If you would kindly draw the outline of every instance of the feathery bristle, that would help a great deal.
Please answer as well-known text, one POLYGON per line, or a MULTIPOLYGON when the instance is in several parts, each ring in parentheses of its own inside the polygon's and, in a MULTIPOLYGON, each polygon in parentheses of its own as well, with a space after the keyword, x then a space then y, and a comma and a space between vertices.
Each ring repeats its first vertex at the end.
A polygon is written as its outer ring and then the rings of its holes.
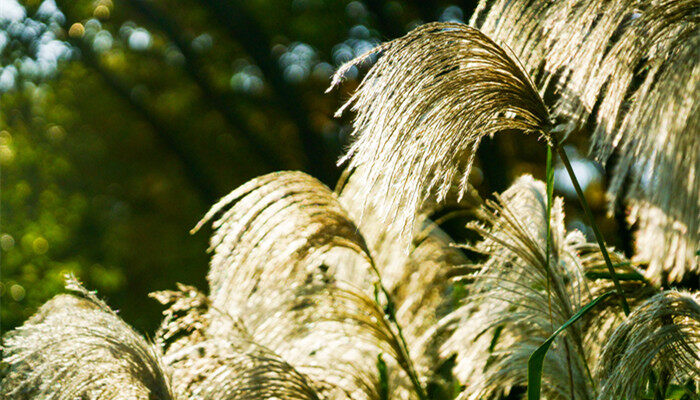
POLYGON ((698 295, 671 290, 657 294, 635 308, 632 312, 615 330, 605 345, 596 371, 601 383, 600 399, 635 399, 640 397, 644 388, 642 383, 654 371, 668 383, 683 384, 689 380, 697 382, 700 378, 700 307, 698 295))
POLYGON ((210 285, 210 298, 214 307, 235 316, 245 315, 247 310, 264 304, 252 304, 251 300, 274 301, 278 300, 275 295, 283 288, 288 290, 297 287, 316 273, 333 275, 336 270, 323 272, 343 256, 350 254, 364 261, 364 269, 359 271, 347 271, 347 275, 338 278, 365 283, 362 279, 369 279, 367 266, 369 253, 362 237, 331 191, 316 179, 299 172, 278 172, 258 177, 241 186, 216 204, 200 223, 199 227, 220 213, 220 217, 212 224, 215 229, 210 248, 214 252, 208 277, 210 285))
MULTIPOLYGON (((210 302, 206 295, 202 293, 194 287, 177 283, 178 291, 161 291, 149 293, 149 297, 154 298, 160 303, 169 307, 163 313, 164 317, 155 335, 155 343, 165 352, 174 351, 181 348, 204 340, 204 333, 209 324, 209 316, 210 302)), ((229 330, 236 328, 233 323, 229 330)))
MULTIPOLYGON (((211 244, 215 253, 209 278, 211 289, 211 322, 207 330, 213 337, 215 332, 223 332, 219 325, 233 318, 240 319, 253 341, 269 349, 314 382, 323 382, 355 398, 376 398, 376 357, 383 352, 392 357, 388 364, 392 373, 392 390, 402 391, 407 376, 392 372, 411 364, 381 308, 372 297, 374 285, 378 278, 374 272, 373 260, 362 237, 332 192, 315 179, 299 172, 282 172, 261 177, 248 182, 220 201, 206 216, 204 222, 220 212, 222 216, 214 223, 215 231, 211 244)), ((396 398, 410 398, 410 392, 404 392, 396 398)))
POLYGON ((155 292, 150 295, 169 308, 164 311, 165 317, 156 335, 157 342, 165 353, 163 357, 170 369, 174 389, 188 399, 250 399, 273 398, 320 399, 319 388, 324 389, 327 385, 312 381, 273 352, 257 344, 246 330, 241 321, 212 309, 206 296, 193 287, 178 284, 178 290, 155 292), (212 315, 217 315, 217 329, 211 329, 212 315), (222 324, 222 320, 229 320, 227 325, 222 324))
POLYGON ((459 181, 459 190, 464 193, 477 146, 483 138, 504 131, 534 132, 544 135, 549 128, 548 114, 541 99, 526 74, 507 52, 477 30, 461 24, 447 23, 431 23, 416 28, 405 36, 384 44, 348 63, 337 71, 332 86, 337 85, 345 70, 376 53, 380 58, 366 75, 356 92, 340 111, 349 106, 356 112, 353 135, 355 140, 343 160, 349 160, 349 169, 364 168, 365 190, 385 199, 379 214, 381 222, 398 226, 403 237, 410 237, 416 216, 427 199, 443 200, 455 181, 459 181))
POLYGON ((640 224, 636 242, 639 260, 651 262, 646 276, 659 283, 663 271, 668 271, 670 281, 679 281, 686 271, 698 271, 697 244, 700 240, 700 138, 700 111, 695 99, 700 89, 700 66, 697 49, 700 44, 700 31, 697 0, 549 1, 500 0, 481 3, 471 23, 500 43, 506 43, 523 63, 547 99, 553 116, 569 123, 571 130, 583 128, 592 120, 592 154, 605 163, 615 152, 618 157, 609 191, 612 202, 624 194, 634 208, 630 222, 640 224))
MULTIPOLYGON (((441 350, 444 357, 457 354, 456 374, 461 381, 470 383, 463 394, 462 398, 475 399, 506 393, 515 385, 524 385, 527 379, 527 361, 530 355, 552 332, 575 314, 591 297, 576 249, 585 240, 579 232, 566 232, 563 219, 563 205, 561 199, 556 199, 552 206, 550 262, 546 264, 546 197, 544 184, 527 176, 522 176, 496 202, 488 202, 482 213, 484 224, 470 225, 485 239, 471 248, 488 256, 487 260, 478 266, 470 292, 463 306, 441 321, 439 329, 453 331, 441 350)), ((542 387, 547 398, 567 399, 574 395, 579 399, 593 398, 594 393, 586 365, 588 357, 582 346, 582 324, 571 327, 555 341, 545 360, 542 387)))
POLYGON ((72 279, 67 283, 68 288, 77 292, 78 296, 59 295, 42 306, 38 312, 23 325, 5 335, 3 349, 3 361, 9 364, 9 371, 0 384, 0 397, 16 399, 40 398, 45 399, 73 399, 77 398, 110 400, 115 399, 169 399, 173 398, 161 361, 152 347, 125 323, 106 305, 72 279))

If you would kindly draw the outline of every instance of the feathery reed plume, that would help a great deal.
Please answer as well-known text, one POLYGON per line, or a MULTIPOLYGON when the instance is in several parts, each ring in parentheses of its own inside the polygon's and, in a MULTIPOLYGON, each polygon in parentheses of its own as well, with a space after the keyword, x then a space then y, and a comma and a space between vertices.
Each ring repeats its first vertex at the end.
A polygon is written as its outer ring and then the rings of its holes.
POLYGON ((612 200, 622 196, 627 181, 626 197, 634 208, 629 223, 638 222, 639 232, 636 239, 638 258, 651 262, 646 276, 659 283, 663 271, 668 271, 669 281, 679 281, 686 271, 698 271, 697 244, 700 240, 700 134, 700 112, 695 98, 700 89, 700 65, 696 51, 700 43, 700 31, 697 0, 587 1, 572 0, 546 1, 500 0, 482 3, 470 22, 498 42, 509 44, 544 94, 553 115, 570 123, 570 130, 584 128, 592 120, 592 153, 604 163, 616 152, 618 157, 609 191, 612 200))
POLYGON ((299 286, 316 272, 336 274, 323 270, 337 263, 332 261, 351 254, 364 260, 364 269, 349 271, 339 278, 363 284, 372 284, 367 267, 370 257, 363 239, 331 191, 317 180, 303 173, 290 171, 269 174, 251 180, 220 200, 206 215, 195 229, 221 214, 213 224, 215 231, 210 241, 210 250, 214 252, 208 277, 213 307, 235 316, 251 315, 247 312, 265 304, 254 304, 250 300, 259 300, 264 303, 277 300, 276 296, 281 289, 292 289, 299 286))
POLYGON ((356 139, 342 161, 349 160, 349 169, 364 168, 365 192, 372 192, 372 197, 390 199, 384 202, 379 213, 382 222, 399 227, 404 238, 410 237, 416 216, 427 199, 443 201, 455 181, 459 181, 459 190, 465 191, 475 152, 482 138, 504 131, 545 133, 549 126, 547 110, 526 74, 508 53, 479 31, 462 24, 446 23, 430 23, 417 28, 401 38, 383 44, 341 67, 334 76, 331 88, 338 85, 347 69, 366 60, 376 53, 379 57, 349 101, 339 110, 338 115, 348 106, 356 112, 353 135, 356 139))
POLYGON ((74 280, 69 278, 66 287, 78 295, 58 295, 41 307, 37 313, 20 327, 4 336, 3 358, 9 365, 9 371, 0 384, 0 397, 16 399, 40 398, 45 399, 73 399, 77 398, 94 399, 174 399, 160 360, 154 349, 125 323, 104 303, 74 280))
MULTIPOLYGON (((698 295, 672 290, 657 294, 638 306, 616 329, 605 345, 596 371, 601 383, 600 399, 635 399, 642 395, 645 379, 655 372, 663 390, 668 383, 683 384, 689 380, 697 382, 700 378, 700 307, 698 295)), ((666 394, 664 389, 661 394, 666 394)))
POLYGON ((237 189, 214 206, 199 226, 216 215, 222 214, 213 224, 216 229, 211 241, 214 256, 209 277, 212 307, 218 313, 210 313, 210 332, 224 332, 218 325, 232 318, 240 319, 253 341, 272 351, 314 382, 324 382, 355 398, 376 398, 377 356, 384 353, 393 357, 388 363, 392 379, 389 385, 399 398, 411 398, 409 376, 415 390, 421 389, 404 343, 390 313, 386 314, 377 300, 388 306, 390 300, 378 293, 374 295, 373 286, 381 287, 374 264, 363 238, 332 192, 315 179, 299 172, 281 172, 254 179, 237 189))
POLYGON ((411 251, 405 262, 399 283, 392 291, 393 298, 397 306, 396 317, 403 330, 410 347, 410 352, 421 375, 426 377, 436 373, 435 367, 439 362, 439 346, 444 338, 436 338, 431 333, 431 328, 450 311, 452 304, 451 292, 455 289, 447 274, 454 268, 468 262, 461 250, 451 246, 452 240, 436 226, 425 228, 430 231, 424 235, 411 251))
MULTIPOLYGON (((209 318, 207 314, 210 308, 210 303, 207 296, 194 287, 178 283, 176 291, 159 291, 150 293, 149 297, 153 298, 162 304, 169 307, 163 311, 164 317, 155 335, 155 342, 164 352, 175 351, 181 348, 204 340, 205 331, 209 324, 209 318)), ((233 323, 227 330, 235 332, 240 329, 233 323)))
POLYGON ((240 349, 241 343, 230 342, 222 338, 212 338, 184 348, 174 356, 185 357, 192 356, 188 361, 195 359, 204 361, 200 367, 195 363, 188 362, 184 367, 198 372, 201 378, 195 385, 188 398, 203 399, 230 399, 245 400, 272 399, 276 398, 283 399, 316 400, 320 398, 305 376, 271 352, 251 344, 248 349, 240 349), (214 356, 216 360, 216 365, 206 358, 214 356), (215 369, 205 368, 218 365, 215 369))
MULTIPOLYGON (((436 213, 447 207, 464 212, 474 210, 481 202, 479 195, 471 186, 462 191, 457 182, 453 182, 445 198, 438 203, 433 199, 427 199, 414 217, 412 226, 401 226, 397 224, 388 224, 383 221, 387 198, 397 198, 398 193, 391 189, 395 196, 385 197, 381 190, 367 187, 369 168, 359 167, 351 171, 347 169, 336 188, 338 199, 358 227, 370 250, 375 263, 381 274, 384 285, 391 291, 406 283, 408 263, 413 263, 417 266, 416 254, 415 250, 427 237, 431 238, 430 244, 438 240, 443 244, 442 250, 454 255, 460 253, 448 248, 451 240, 444 235, 440 235, 430 218, 436 213), (426 230, 426 226, 432 228, 426 230)), ((397 204, 398 208, 406 205, 397 204)), ((422 256, 429 253, 421 252, 422 256)))
MULTIPOLYGON (((605 345, 616 327, 625 319, 625 315, 619 311, 617 299, 609 297, 596 306, 594 311, 587 314, 586 322, 588 326, 584 330, 583 342, 589 356, 587 365, 596 365, 605 345)), ((658 293, 658 288, 644 278, 644 271, 637 268, 625 257, 621 254, 613 251, 608 251, 614 265, 623 290, 627 299, 632 306, 639 304, 658 293)), ((582 243, 574 248, 579 257, 582 268, 588 281, 591 292, 590 298, 596 298, 615 289, 598 246, 592 243, 582 243)))
MULTIPOLYGON (((513 386, 524 385, 527 380, 527 362, 532 352, 540 346, 554 330, 572 317, 591 297, 576 248, 586 241, 578 231, 566 232, 563 219, 563 205, 561 199, 555 199, 551 213, 551 240, 549 264, 546 263, 546 193, 544 184, 528 176, 523 176, 498 198, 498 202, 488 201, 482 212, 483 224, 470 224, 484 238, 472 248, 488 256, 487 260, 479 265, 465 303, 442 321, 439 329, 453 332, 441 350, 444 357, 457 356, 455 372, 461 381, 470 383, 462 394, 463 399, 484 398, 508 392, 513 386)), ((555 341, 545 360, 542 387, 547 398, 568 399, 594 399, 594 391, 587 365, 589 355, 583 348, 583 325, 575 324, 555 341)))
POLYGON ((243 399, 286 398, 315 400, 320 398, 313 383, 274 353, 254 343, 240 323, 232 318, 228 327, 213 333, 208 330, 210 319, 210 305, 206 296, 192 287, 179 284, 178 291, 164 291, 152 293, 151 297, 170 307, 164 312, 165 317, 156 335, 157 342, 165 352, 164 358, 171 372, 174 390, 190 399, 243 399))
POLYGON ((385 286, 390 293, 396 309, 396 318, 403 331, 411 356, 420 375, 430 380, 436 378, 436 366, 439 362, 438 346, 443 338, 432 335, 432 326, 449 311, 452 300, 450 293, 453 288, 447 274, 453 267, 467 263, 466 259, 460 250, 451 246, 452 239, 442 231, 436 223, 431 220, 431 216, 446 206, 453 210, 444 217, 473 211, 481 200, 475 190, 471 187, 461 199, 457 185, 453 185, 446 199, 439 204, 429 201, 423 205, 408 238, 401 237, 401 227, 383 223, 379 214, 387 200, 376 191, 366 189, 365 167, 360 167, 351 172, 347 170, 336 188, 341 203, 355 221, 359 221, 358 226, 370 249, 385 286), (409 252, 405 252, 406 239, 410 239, 409 252))

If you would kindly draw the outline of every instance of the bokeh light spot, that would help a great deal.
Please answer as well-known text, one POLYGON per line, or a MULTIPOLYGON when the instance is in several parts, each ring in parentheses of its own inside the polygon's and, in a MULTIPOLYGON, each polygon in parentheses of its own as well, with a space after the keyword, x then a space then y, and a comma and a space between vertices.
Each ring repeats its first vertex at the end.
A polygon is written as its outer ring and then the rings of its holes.
POLYGON ((15 243, 15 241, 12 235, 5 233, 0 236, 0 248, 4 251, 8 251, 14 247, 15 243))
POLYGON ((33 249, 36 254, 44 254, 48 251, 49 247, 49 243, 48 242, 45 238, 41 237, 38 237, 33 241, 32 246, 33 249))
POLYGON ((25 291, 24 287, 18 284, 15 284, 10 287, 10 295, 14 301, 22 301, 25 297, 26 292, 25 291))
POLYGON ((75 38, 79 38, 83 36, 85 32, 85 27, 80 23, 74 23, 70 28, 68 33, 70 37, 75 38))

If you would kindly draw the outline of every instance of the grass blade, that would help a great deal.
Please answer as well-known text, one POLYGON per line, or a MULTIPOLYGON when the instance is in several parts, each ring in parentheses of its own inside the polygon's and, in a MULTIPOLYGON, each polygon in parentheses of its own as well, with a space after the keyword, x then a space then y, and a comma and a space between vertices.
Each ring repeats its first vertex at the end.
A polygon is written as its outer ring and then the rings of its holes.
POLYGON ((385 362, 382 357, 382 353, 377 356, 377 362, 376 364, 378 372, 379 384, 379 400, 389 400, 389 379, 387 366, 385 362))
POLYGON ((546 163, 546 189, 547 199, 545 220, 546 226, 546 288, 548 299, 548 308, 551 326, 554 331, 553 322, 551 301, 550 278, 550 265, 551 243, 551 213, 553 196, 554 180, 553 154, 551 146, 547 146, 546 163))
POLYGON ((574 315, 554 332, 538 349, 533 352, 528 361, 528 381, 527 390, 528 400, 540 400, 541 381, 544 358, 551 344, 558 334, 575 322, 601 301, 615 292, 607 292, 593 300, 582 308, 574 315))

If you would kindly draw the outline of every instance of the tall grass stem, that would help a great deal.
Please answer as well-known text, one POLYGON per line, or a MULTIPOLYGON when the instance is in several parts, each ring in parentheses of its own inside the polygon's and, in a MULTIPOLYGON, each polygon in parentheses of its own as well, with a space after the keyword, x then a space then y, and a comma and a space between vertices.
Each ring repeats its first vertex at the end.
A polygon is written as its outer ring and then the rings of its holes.
POLYGON ((592 229, 597 242, 599 246, 607 267, 611 276, 625 315, 629 315, 630 310, 622 288, 610 258, 603 238, 598 228, 586 199, 564 149, 555 142, 553 145, 560 157, 570 177, 585 214, 592 229))
POLYGON ((408 346, 399 323, 396 317, 393 301, 389 292, 383 284, 380 272, 372 260, 370 260, 370 264, 378 279, 377 285, 386 298, 388 303, 388 316, 391 322, 397 331, 401 347, 402 355, 406 364, 406 372, 418 396, 419 400, 428 400, 427 396, 419 380, 408 350, 408 346))

